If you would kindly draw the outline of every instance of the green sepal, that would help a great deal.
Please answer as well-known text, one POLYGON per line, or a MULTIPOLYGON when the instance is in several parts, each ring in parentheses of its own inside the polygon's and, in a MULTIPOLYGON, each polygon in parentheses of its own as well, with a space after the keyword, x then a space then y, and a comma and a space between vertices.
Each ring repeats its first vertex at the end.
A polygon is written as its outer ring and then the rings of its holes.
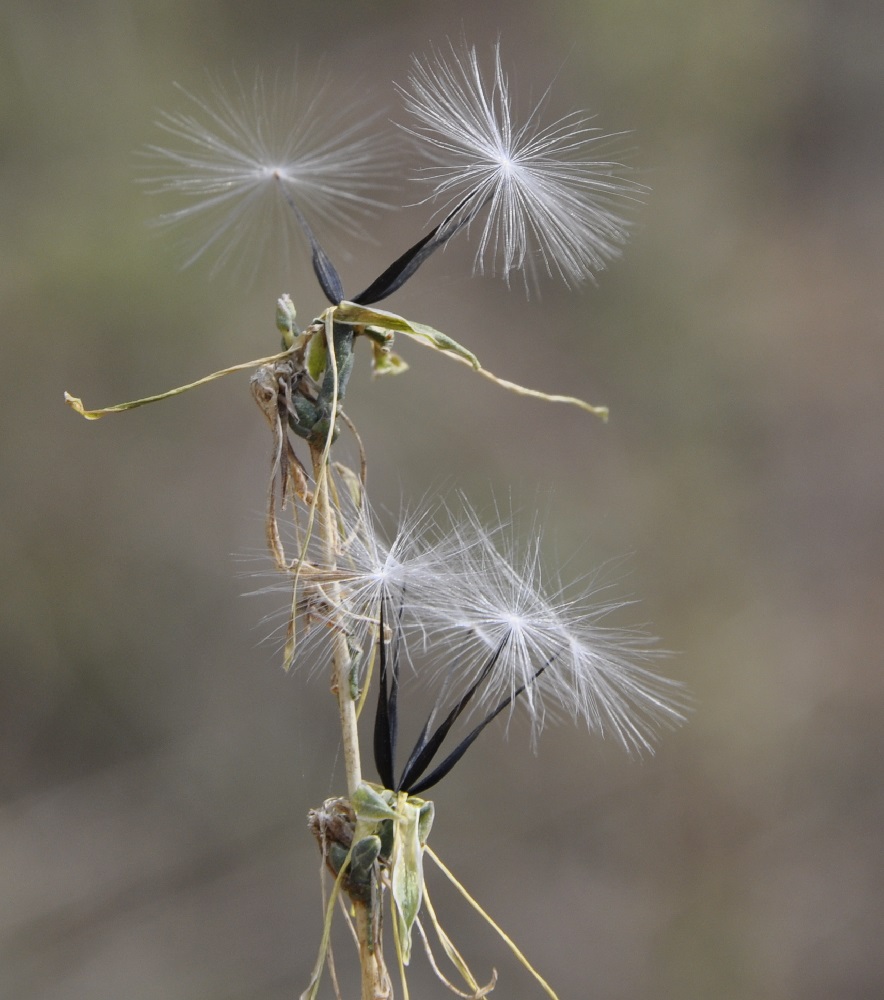
POLYGON ((372 873, 372 868, 380 853, 382 844, 381 838, 375 835, 370 835, 362 838, 353 845, 350 863, 350 879, 362 883, 368 883, 372 873))
POLYGON ((392 853, 395 836, 396 825, 394 821, 390 820, 385 820, 379 824, 377 833, 381 840, 381 849, 380 854, 383 859, 388 860, 392 853))
POLYGON ((370 783, 362 782, 353 794, 350 800, 358 820, 378 822, 389 819, 398 820, 398 813, 390 804, 388 797, 393 797, 395 794, 370 783))
POLYGON ((349 852, 349 850, 342 845, 332 840, 328 845, 328 857, 332 868, 335 874, 340 872, 342 866, 346 863, 349 852))
MULTIPOLYGON (((435 808, 433 802, 424 800, 419 810, 418 825, 418 834, 420 843, 422 847, 426 844, 433 823, 435 808)), ((413 797, 410 801, 414 803, 421 803, 422 800, 413 797)))
POLYGON ((434 817, 434 806, 432 802, 392 791, 363 781, 350 798, 357 817, 357 832, 366 840, 374 836, 378 845, 378 856, 388 859, 390 882, 402 962, 407 965, 410 959, 412 931, 423 901, 424 882, 422 861, 424 848, 434 817))
POLYGON ((412 929, 422 904, 424 879, 422 862, 423 846, 420 835, 422 807, 420 800, 410 800, 402 793, 397 804, 399 816, 390 864, 391 892, 395 905, 395 916, 398 924, 402 963, 407 966, 410 960, 412 939, 412 929))
POLYGON ((364 336, 368 337, 372 342, 381 346, 392 346, 394 339, 394 332, 378 327, 368 325, 364 328, 362 332, 364 336))

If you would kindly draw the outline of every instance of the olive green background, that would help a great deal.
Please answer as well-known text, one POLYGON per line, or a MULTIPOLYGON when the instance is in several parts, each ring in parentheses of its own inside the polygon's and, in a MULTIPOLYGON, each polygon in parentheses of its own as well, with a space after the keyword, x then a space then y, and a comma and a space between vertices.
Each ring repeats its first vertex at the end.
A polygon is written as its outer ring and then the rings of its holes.
MULTIPOLYGON (((876 2, 570 2, 490 4, 407 2, 6 2, 0 12, 0 319, 2 323, 0 537, 0 996, 23 1000, 274 1000, 297 996, 306 983, 320 935, 318 853, 306 830, 305 811, 342 787, 334 707, 322 677, 282 673, 267 616, 283 607, 285 596, 241 597, 266 583, 262 517, 271 442, 242 375, 152 408, 87 425, 61 403, 65 388, 93 407, 145 395, 276 349, 275 296, 290 290, 305 318, 323 306, 305 259, 270 262, 252 287, 200 265, 182 273, 176 240, 145 225, 161 208, 138 184, 138 148, 157 139, 156 110, 180 107, 173 80, 201 94, 212 77, 332 73, 332 94, 360 89, 396 111, 392 81, 405 79, 408 54, 463 34, 486 50, 499 35, 521 98, 537 97, 555 76, 552 110, 590 109, 605 129, 623 130, 652 193, 626 256, 591 286, 571 294, 549 283, 531 301, 493 278, 470 277, 471 247, 462 239, 431 261, 388 306, 464 341, 499 375, 610 405, 611 423, 508 394, 418 347, 404 346, 411 372, 373 385, 362 366, 347 404, 367 443, 372 498, 386 508, 463 490, 481 507, 496 499, 529 532, 537 510, 547 527, 545 550, 568 577, 602 567, 613 592, 638 599, 621 623, 650 622, 696 699, 691 721, 643 761, 565 724, 545 730, 535 757, 523 719, 485 735, 437 792, 433 845, 566 1000, 870 1000, 884 994, 884 669, 884 268, 884 12, 876 2)), ((428 880, 446 924, 483 979, 498 968, 501 997, 542 995, 487 927, 431 871, 428 880)), ((380 215, 372 243, 355 243, 341 267, 348 289, 360 287, 423 231, 423 208, 380 215)), ((411 995, 445 996, 417 953, 411 995)), ((336 950, 346 996, 353 996, 351 948, 342 934, 336 950)))

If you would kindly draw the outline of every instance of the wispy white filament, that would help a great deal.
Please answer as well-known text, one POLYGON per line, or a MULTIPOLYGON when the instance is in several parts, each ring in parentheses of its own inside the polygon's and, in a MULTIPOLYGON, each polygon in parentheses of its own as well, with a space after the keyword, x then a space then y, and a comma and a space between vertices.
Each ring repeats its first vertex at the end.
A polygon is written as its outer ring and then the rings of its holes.
POLYGON ((497 652, 495 666, 478 690, 476 712, 481 715, 521 690, 512 708, 525 707, 535 737, 549 718, 568 717, 603 735, 612 735, 630 750, 650 750, 658 730, 683 722, 684 693, 681 685, 660 675, 655 668, 661 654, 645 634, 607 626, 604 620, 624 606, 622 602, 602 601, 592 589, 566 588, 543 568, 539 533, 521 549, 507 523, 487 527, 465 500, 456 509, 431 508, 403 519, 392 543, 385 543, 375 518, 366 510, 357 518, 358 532, 351 534, 333 573, 326 576, 318 565, 303 580, 321 588, 323 579, 333 579, 338 586, 339 602, 335 607, 313 601, 312 635, 302 648, 302 659, 317 667, 314 658, 326 656, 322 641, 334 629, 345 629, 364 660, 377 636, 381 600, 385 601, 385 625, 409 646, 407 655, 417 675, 437 690, 440 711, 461 697, 497 652))
POLYGON ((614 736, 630 750, 651 750, 657 730, 682 723, 685 700, 681 685, 660 675, 654 668, 661 655, 646 634, 607 626, 604 621, 624 606, 623 602, 601 601, 596 591, 564 586, 555 574, 545 572, 541 556, 541 537, 536 530, 529 545, 519 548, 509 526, 500 525, 490 532, 465 503, 460 518, 452 523, 458 540, 456 565, 450 568, 461 584, 434 610, 439 629, 430 645, 438 640, 447 648, 439 663, 442 670, 459 677, 454 686, 466 687, 496 651, 500 651, 493 673, 482 689, 482 707, 488 709, 523 688, 517 702, 527 708, 535 737, 547 718, 564 715, 585 723, 591 731, 614 736))
POLYGON ((187 266, 207 254, 214 255, 213 273, 237 255, 253 274, 265 263, 265 251, 271 243, 287 258, 295 217, 285 199, 291 198, 308 219, 332 223, 350 233, 361 233, 357 217, 384 204, 374 198, 389 166, 389 138, 370 126, 374 115, 365 116, 358 126, 346 124, 341 113, 330 107, 322 88, 309 94, 276 83, 268 86, 260 76, 249 90, 238 81, 231 91, 214 82, 210 99, 204 100, 179 87, 187 103, 186 109, 161 115, 156 124, 166 133, 166 142, 147 147, 152 169, 146 180, 152 192, 177 196, 182 204, 160 216, 159 224, 189 223, 187 266))
MULTIPOLYGON (((368 663, 371 647, 376 642, 382 601, 389 634, 391 623, 398 623, 402 643, 416 635, 417 646, 426 646, 427 610, 435 603, 449 571, 457 542, 435 531, 433 510, 426 507, 413 514, 403 514, 391 541, 385 535, 377 518, 368 505, 356 509, 345 498, 339 511, 340 545, 334 568, 324 566, 322 547, 317 538, 311 538, 306 558, 301 565, 297 581, 299 620, 296 624, 300 648, 295 662, 311 670, 324 669, 331 654, 333 634, 343 631, 354 654, 361 656, 361 667, 368 663), (333 603, 329 598, 333 584, 338 595, 333 603)), ((285 620, 275 633, 279 638, 287 629, 290 608, 284 609, 285 620)), ((276 572, 272 585, 255 592, 261 594, 280 590, 276 572)))
POLYGON ((414 58, 408 86, 401 89, 407 109, 417 121, 409 131, 427 144, 425 150, 434 163, 425 173, 436 184, 432 197, 442 199, 447 210, 467 199, 463 212, 472 212, 480 203, 487 206, 472 225, 481 228, 475 263, 477 271, 493 270, 508 279, 512 272, 523 271, 530 279, 538 270, 561 277, 568 284, 585 280, 618 255, 628 233, 625 211, 646 189, 626 176, 626 166, 597 157, 613 137, 601 134, 582 114, 572 114, 546 125, 541 122, 546 96, 522 124, 515 120, 509 83, 501 63, 499 44, 495 47, 492 73, 483 73, 475 47, 458 50, 451 43, 447 52, 434 51, 427 59, 414 58))

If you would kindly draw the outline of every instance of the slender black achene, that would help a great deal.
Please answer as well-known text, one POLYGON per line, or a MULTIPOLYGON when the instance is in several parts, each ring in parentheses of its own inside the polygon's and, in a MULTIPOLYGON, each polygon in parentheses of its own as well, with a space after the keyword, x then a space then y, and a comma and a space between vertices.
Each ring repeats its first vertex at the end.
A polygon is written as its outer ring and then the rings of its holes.
MULTIPOLYGON (((370 305, 381 301, 399 289, 437 249, 442 247, 465 226, 473 220, 488 199, 468 208, 470 201, 475 199, 473 195, 467 195, 442 221, 398 258, 387 268, 364 290, 353 298, 353 302, 362 305, 370 305)), ((306 218, 288 192, 281 188, 284 198, 294 214, 310 246, 314 273, 325 296, 332 305, 339 305, 344 299, 343 284, 336 268, 316 237, 306 218)))
MULTIPOLYGON (((484 201, 470 207, 471 195, 462 201, 436 226, 390 265, 362 292, 353 299, 356 304, 367 305, 379 302, 400 288, 432 253, 443 246, 476 216, 483 206, 484 201)), ((334 348, 336 365, 329 367, 314 401, 302 405, 315 411, 306 418, 293 416, 288 422, 295 433, 313 443, 323 442, 333 424, 332 400, 343 401, 353 361, 354 330, 350 325, 334 323, 334 348)), ((313 270, 324 295, 334 307, 345 300, 342 280, 330 258, 316 237, 306 218, 290 195, 282 188, 283 196, 294 214, 311 248, 313 270)))
POLYGON ((392 629, 389 642, 386 635, 385 608, 386 601, 382 598, 380 604, 378 638, 379 670, 379 692, 374 729, 374 758, 379 777, 385 788, 411 795, 418 795, 436 784, 450 772, 489 723, 516 700, 543 673, 548 663, 537 669, 530 681, 507 696, 474 727, 448 755, 430 772, 426 773, 449 732, 483 683, 491 674, 507 642, 506 637, 491 654, 474 681, 431 734, 430 729, 436 713, 433 709, 424 725, 397 781, 394 775, 398 725, 399 651, 401 627, 398 617, 392 629))

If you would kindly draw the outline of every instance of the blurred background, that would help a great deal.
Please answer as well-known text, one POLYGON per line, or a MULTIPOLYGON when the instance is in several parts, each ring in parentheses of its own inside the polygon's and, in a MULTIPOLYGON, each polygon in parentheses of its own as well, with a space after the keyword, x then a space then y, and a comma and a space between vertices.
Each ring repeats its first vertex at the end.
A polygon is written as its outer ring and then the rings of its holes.
MULTIPOLYGON (((408 2, 31 1, 0 10, 0 303, 3 342, 0 512, 0 997, 41 1000, 282 1000, 305 987, 320 938, 319 854, 306 829, 306 809, 343 790, 334 705, 321 678, 284 674, 266 617, 284 606, 286 596, 242 597, 259 585, 270 439, 242 374, 163 404, 87 425, 62 404, 63 389, 95 407, 150 394, 276 349, 275 297, 289 290, 305 318, 323 306, 304 255, 289 269, 271 260, 252 285, 201 264, 183 272, 175 238, 145 225, 163 206, 143 193, 137 150, 160 139, 157 110, 182 107, 174 81, 201 95, 211 77, 332 73, 331 95, 360 89, 393 113, 409 55, 463 34, 487 55, 498 36, 521 97, 536 99, 554 77, 553 112, 587 108, 606 131, 630 130, 631 159, 653 190, 624 258, 576 294, 546 282, 539 298, 471 274, 472 246, 457 239, 387 305, 450 333, 504 377, 611 406, 607 427, 582 413, 517 398, 408 343, 409 374, 372 384, 364 368, 356 373, 347 404, 369 449, 371 496, 394 511, 428 493, 464 491, 481 507, 496 497, 530 532, 536 507, 547 526, 545 552, 579 576, 605 564, 617 594, 638 599, 621 623, 649 622, 696 699, 692 719, 643 761, 567 725, 545 730, 535 757, 524 724, 486 734, 437 793, 433 846, 566 999, 867 1000, 884 995, 884 433, 884 9, 878 3, 612 0, 493 4, 408 2)), ((541 993, 490 930, 432 872, 428 880, 444 922, 483 979, 498 968, 501 996, 532 998, 541 993)), ((423 231, 424 209, 385 213, 341 268, 349 288, 360 287, 423 231)), ((413 961, 412 996, 446 996, 419 953, 413 961)), ((336 953, 346 996, 354 996, 350 946, 341 936, 336 953)))

